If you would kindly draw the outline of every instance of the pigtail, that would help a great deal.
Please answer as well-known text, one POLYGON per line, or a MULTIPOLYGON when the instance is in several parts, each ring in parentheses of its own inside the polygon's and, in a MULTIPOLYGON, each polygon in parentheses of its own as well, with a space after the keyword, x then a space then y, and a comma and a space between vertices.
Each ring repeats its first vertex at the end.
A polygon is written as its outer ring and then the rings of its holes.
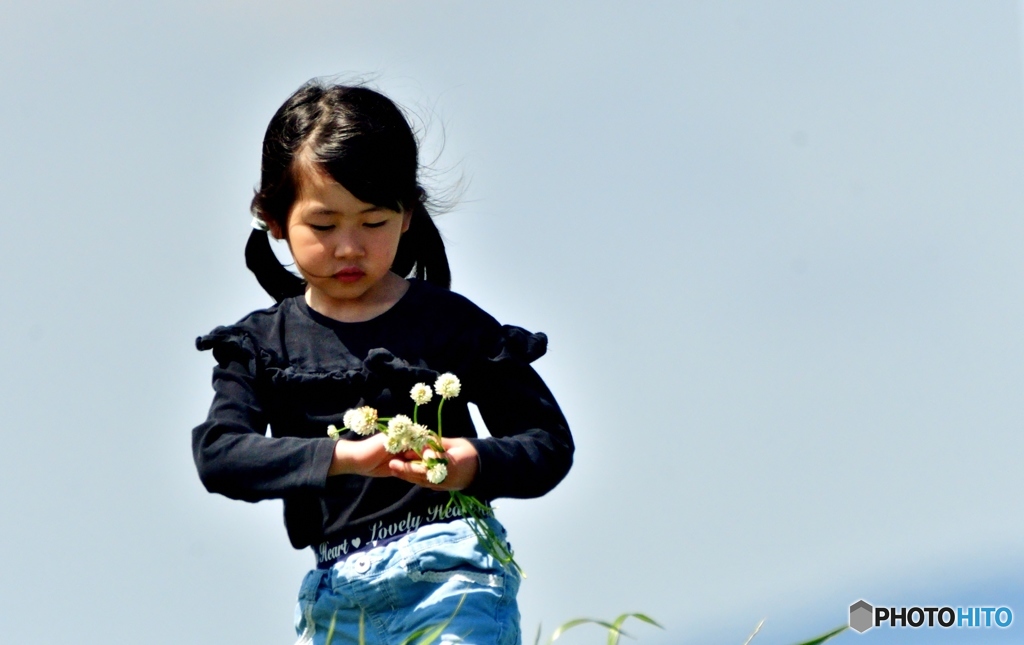
POLYGON ((246 266, 250 269, 266 292, 278 302, 290 297, 303 295, 305 291, 305 282, 285 268, 276 257, 270 244, 268 234, 263 230, 254 228, 249 237, 245 249, 246 266))
POLYGON ((402 236, 392 268, 394 272, 402 276, 413 275, 417 278, 446 289, 450 289, 451 275, 443 238, 420 198, 413 209, 409 228, 402 236))

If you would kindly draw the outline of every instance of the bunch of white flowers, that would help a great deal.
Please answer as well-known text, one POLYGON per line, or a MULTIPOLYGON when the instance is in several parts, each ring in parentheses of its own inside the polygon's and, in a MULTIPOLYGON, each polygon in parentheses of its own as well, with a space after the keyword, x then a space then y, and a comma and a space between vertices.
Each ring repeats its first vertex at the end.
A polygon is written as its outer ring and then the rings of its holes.
MULTIPOLYGON (((444 373, 437 378, 432 388, 424 383, 414 384, 409 393, 414 405, 412 418, 400 414, 390 418, 379 418, 377 410, 368 406, 347 410, 343 416, 344 428, 366 437, 380 431, 386 435, 385 449, 393 455, 413 450, 420 458, 419 463, 426 468, 426 479, 430 484, 438 485, 444 482, 448 475, 448 460, 442 444, 442 408, 447 400, 458 397, 461 392, 461 382, 453 373, 444 373), (437 411, 437 432, 433 431, 418 422, 418 408, 431 402, 435 391, 441 398, 437 411), (434 454, 425 458, 424 453, 429 447, 434 454)), ((472 496, 452 489, 449 504, 455 506, 460 514, 468 523, 482 545, 491 555, 507 566, 513 566, 522 574, 522 570, 516 562, 506 542, 499 538, 485 520, 493 515, 492 507, 472 496)), ((333 440, 339 440, 342 431, 333 425, 328 426, 327 433, 333 440)))
POLYGON ((437 378, 433 388, 425 383, 416 383, 409 392, 414 403, 413 418, 401 414, 390 418, 379 418, 377 410, 368 406, 350 409, 343 415, 344 429, 339 429, 333 423, 327 427, 327 435, 337 441, 345 428, 363 436, 369 436, 379 431, 386 435, 385 448, 392 455, 414 450, 422 459, 424 450, 429 447, 440 456, 431 458, 423 462, 427 469, 427 480, 436 485, 442 483, 447 477, 447 462, 441 442, 441 409, 445 401, 458 396, 461 390, 461 383, 454 374, 444 373, 437 378), (418 408, 432 401, 435 390, 443 398, 438 406, 438 429, 436 433, 418 422, 418 408))
POLYGON ((427 427, 414 422, 408 417, 404 415, 397 415, 388 422, 386 433, 387 437, 385 448, 390 454, 396 454, 412 450, 418 454, 422 454, 423 450, 428 446, 431 440, 431 432, 427 427))

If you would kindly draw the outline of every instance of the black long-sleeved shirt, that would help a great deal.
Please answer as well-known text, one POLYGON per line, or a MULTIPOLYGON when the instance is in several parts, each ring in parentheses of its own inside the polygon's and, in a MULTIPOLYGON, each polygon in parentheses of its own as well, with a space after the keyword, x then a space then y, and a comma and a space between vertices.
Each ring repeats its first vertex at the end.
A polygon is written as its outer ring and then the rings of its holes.
MULTIPOLYGON (((289 299, 197 339, 198 349, 212 349, 217 362, 213 375, 214 398, 207 420, 193 430, 193 452, 200 478, 209 491, 248 501, 283 498, 288 535, 294 547, 348 541, 355 546, 407 531, 433 520, 449 498, 448 493, 432 491, 394 478, 371 478, 355 475, 327 476, 335 442, 325 434, 328 424, 343 427, 342 416, 348 409, 369 404, 383 417, 412 413, 411 386, 420 381, 431 385, 439 374, 451 371, 463 382, 461 395, 444 403, 443 436, 470 438, 479 455, 479 471, 465 492, 484 500, 502 497, 538 497, 549 491, 567 474, 572 462, 573 445, 567 423, 551 393, 529 363, 546 352, 546 336, 499 323, 464 297, 413 279, 406 294, 389 310, 367 322, 343 323, 314 312, 301 297, 289 299), (475 403, 492 437, 478 439, 466 406, 475 403)), ((419 410, 419 419, 435 429, 438 397, 419 410)), ((345 432, 342 439, 360 440, 355 433, 345 432)))

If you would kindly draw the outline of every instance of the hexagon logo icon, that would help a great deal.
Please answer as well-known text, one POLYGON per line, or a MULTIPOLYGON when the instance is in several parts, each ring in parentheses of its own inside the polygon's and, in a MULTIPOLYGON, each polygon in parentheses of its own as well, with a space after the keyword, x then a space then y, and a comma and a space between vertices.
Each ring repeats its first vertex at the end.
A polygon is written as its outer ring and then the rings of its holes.
POLYGON ((849 624, 850 628, 862 634, 873 626, 873 606, 862 599, 850 606, 849 624))

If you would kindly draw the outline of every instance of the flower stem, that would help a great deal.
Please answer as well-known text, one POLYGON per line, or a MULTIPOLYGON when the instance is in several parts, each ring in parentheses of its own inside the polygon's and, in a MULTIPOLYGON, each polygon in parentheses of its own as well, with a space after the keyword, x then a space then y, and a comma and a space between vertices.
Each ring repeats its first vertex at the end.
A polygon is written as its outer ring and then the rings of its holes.
POLYGON ((512 567, 525 579, 526 575, 521 567, 515 560, 510 548, 497 535, 485 519, 493 516, 493 511, 489 505, 485 504, 472 496, 466 495, 458 491, 450 491, 450 498, 448 506, 456 506, 486 552, 500 562, 503 566, 512 567))
POLYGON ((443 437, 442 430, 442 408, 444 403, 446 399, 442 398, 438 406, 437 417, 437 433, 439 438, 443 437))

